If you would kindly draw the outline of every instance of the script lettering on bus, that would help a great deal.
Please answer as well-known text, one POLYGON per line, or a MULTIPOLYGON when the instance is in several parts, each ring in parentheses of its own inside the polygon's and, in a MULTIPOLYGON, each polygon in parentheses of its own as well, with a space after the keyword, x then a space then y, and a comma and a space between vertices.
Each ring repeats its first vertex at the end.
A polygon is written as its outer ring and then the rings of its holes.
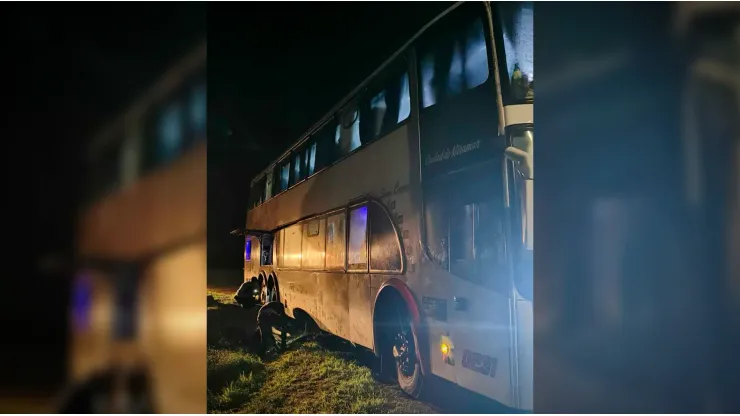
MULTIPOLYGON (((396 181, 393 190, 386 190, 385 188, 381 188, 380 195, 380 199, 383 200, 393 195, 399 194, 406 191, 408 187, 408 184, 400 185, 400 181, 396 181)), ((391 203, 395 201, 389 201, 388 205, 389 207, 391 203)))
POLYGON ((425 161, 425 166, 426 166, 446 160, 452 159, 464 154, 480 148, 481 140, 477 140, 463 145, 459 144, 444 149, 434 154, 427 154, 425 161))

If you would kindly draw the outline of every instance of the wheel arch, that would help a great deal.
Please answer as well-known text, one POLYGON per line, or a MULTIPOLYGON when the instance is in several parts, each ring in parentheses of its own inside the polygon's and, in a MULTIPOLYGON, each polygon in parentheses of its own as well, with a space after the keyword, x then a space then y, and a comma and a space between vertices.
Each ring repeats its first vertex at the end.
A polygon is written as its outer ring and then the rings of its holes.
POLYGON ((373 329, 373 350, 377 355, 378 353, 379 331, 376 330, 377 319, 379 319, 379 314, 376 314, 380 305, 387 302, 401 302, 405 307, 411 318, 411 325, 416 347, 416 354, 421 366, 421 370, 424 375, 429 374, 428 361, 428 348, 422 325, 420 311, 415 297, 407 285, 400 279, 393 277, 384 282, 376 294, 373 305, 372 315, 373 329))

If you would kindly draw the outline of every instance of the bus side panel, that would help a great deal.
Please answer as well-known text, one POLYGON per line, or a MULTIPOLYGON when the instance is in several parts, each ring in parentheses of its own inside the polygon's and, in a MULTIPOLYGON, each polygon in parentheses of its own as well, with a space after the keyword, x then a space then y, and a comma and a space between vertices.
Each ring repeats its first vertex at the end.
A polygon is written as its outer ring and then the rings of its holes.
POLYGON ((318 317, 325 328, 330 332, 344 339, 350 339, 349 294, 349 285, 350 279, 354 276, 342 273, 317 273, 318 289, 317 295, 319 310, 318 317))
POLYGON ((363 274, 349 274, 349 305, 350 339, 353 343, 373 349, 373 338, 372 306, 373 298, 371 291, 370 284, 371 280, 369 275, 363 274))
POLYGON ((288 305, 286 310, 289 316, 295 317, 295 310, 298 309, 306 313, 319 324, 322 328, 326 330, 320 322, 320 306, 318 294, 319 290, 318 278, 316 273, 312 273, 299 271, 279 270, 275 272, 278 279, 281 301, 288 305))
POLYGON ((433 374, 452 382, 457 383, 455 370, 462 358, 452 343, 450 356, 453 360, 455 366, 445 362, 440 349, 443 337, 450 335, 449 315, 451 307, 448 301, 450 286, 449 276, 425 257, 421 255, 421 260, 414 273, 408 273, 407 278, 408 285, 418 297, 422 311, 422 323, 426 327, 429 367, 433 374))

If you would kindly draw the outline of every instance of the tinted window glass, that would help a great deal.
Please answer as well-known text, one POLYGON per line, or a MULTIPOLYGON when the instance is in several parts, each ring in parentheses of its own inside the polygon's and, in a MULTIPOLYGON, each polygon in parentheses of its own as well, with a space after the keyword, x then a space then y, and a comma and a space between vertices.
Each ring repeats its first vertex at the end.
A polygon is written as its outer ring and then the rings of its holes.
POLYGON ((345 225, 345 213, 342 212, 328 217, 326 228, 326 268, 335 270, 340 269, 344 269, 345 265, 345 246, 346 242, 345 225))
POLYGON ((368 265, 367 258, 367 234, 368 212, 367 206, 361 206, 350 211, 350 226, 349 235, 348 258, 348 268, 351 270, 366 270, 368 265))
POLYGON ((360 117, 362 121, 359 125, 361 146, 367 144, 391 132, 410 115, 409 77, 405 69, 405 60, 403 66, 399 65, 396 69, 384 74, 385 78, 380 77, 375 87, 370 88, 361 99, 360 110, 360 117))
POLYGON ((315 172, 329 166, 339 158, 338 147, 335 143, 335 132, 337 127, 336 122, 332 119, 322 127, 312 136, 312 140, 316 143, 315 160, 315 172))
POLYGON ((423 108, 426 108, 459 94, 464 91, 472 89, 485 83, 489 76, 488 51, 485 34, 485 26, 482 18, 468 15, 469 11, 458 10, 441 23, 437 32, 420 44, 420 57, 419 66, 421 85, 421 99, 423 108))
POLYGON ((289 186, 290 174, 290 163, 289 161, 287 162, 281 166, 280 171, 280 191, 282 191, 287 190, 289 186))
POLYGON ((271 170, 266 173, 265 192, 264 197, 264 201, 266 201, 272 198, 273 192, 274 176, 274 172, 275 171, 271 170))

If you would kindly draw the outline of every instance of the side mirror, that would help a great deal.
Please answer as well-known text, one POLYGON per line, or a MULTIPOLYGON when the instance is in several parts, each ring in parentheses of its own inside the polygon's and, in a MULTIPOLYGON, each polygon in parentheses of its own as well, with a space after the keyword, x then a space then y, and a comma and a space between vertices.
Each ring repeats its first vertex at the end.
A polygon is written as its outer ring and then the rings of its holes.
POLYGON ((525 179, 532 180, 534 176, 533 167, 533 133, 530 129, 512 137, 512 145, 505 150, 505 157, 514 162, 517 170, 523 175, 525 179))
POLYGON ((515 163, 515 168, 523 175, 525 179, 532 180, 534 175, 533 172, 533 167, 532 158, 531 154, 527 152, 516 147, 510 146, 505 151, 505 157, 515 163))
POLYGON ((527 250, 533 250, 533 188, 534 169, 533 162, 533 131, 527 131, 523 134, 517 135, 512 138, 512 145, 505 150, 505 157, 513 162, 516 170, 522 174, 524 180, 520 192, 524 193, 523 220, 523 225, 524 245, 527 250))

